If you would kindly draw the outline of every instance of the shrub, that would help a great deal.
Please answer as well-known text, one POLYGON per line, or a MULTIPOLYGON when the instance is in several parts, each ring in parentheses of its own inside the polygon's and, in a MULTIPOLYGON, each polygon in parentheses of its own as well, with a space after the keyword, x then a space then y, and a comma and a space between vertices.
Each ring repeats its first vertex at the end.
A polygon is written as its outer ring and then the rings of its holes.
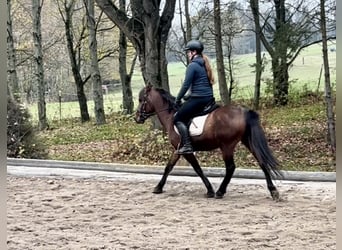
POLYGON ((27 110, 24 106, 9 96, 7 98, 7 157, 20 158, 32 158, 41 159, 47 157, 47 153, 44 147, 42 142, 38 140, 36 136, 35 131, 30 121, 30 116, 27 110))

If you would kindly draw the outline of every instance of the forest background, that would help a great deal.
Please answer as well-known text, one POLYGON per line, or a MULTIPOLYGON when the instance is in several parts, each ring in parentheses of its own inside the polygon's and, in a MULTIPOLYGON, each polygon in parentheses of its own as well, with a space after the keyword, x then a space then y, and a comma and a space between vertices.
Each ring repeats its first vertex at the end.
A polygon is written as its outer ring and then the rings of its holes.
MULTIPOLYGON (((67 160, 118 162, 158 165, 165 164, 171 151, 165 133, 155 128, 154 121, 143 125, 136 125, 132 118, 138 91, 153 78, 143 70, 149 66, 146 51, 139 51, 137 44, 129 35, 102 6, 101 2, 68 0, 46 1, 9 0, 8 44, 9 52, 9 93, 29 111, 32 126, 40 131, 35 133, 45 154, 34 153, 31 157, 67 160), (102 104, 103 118, 99 119, 98 109, 102 104), (13 82, 13 68, 16 74, 16 83, 13 82), (86 105, 87 116, 84 109, 81 105, 86 105)), ((336 70, 335 17, 336 1, 325 1, 327 46, 329 79, 327 84, 323 53, 324 47, 321 26, 321 12, 312 13, 321 2, 302 1, 296 5, 287 0, 286 21, 294 27, 305 25, 307 34, 296 44, 288 44, 286 62, 288 66, 288 85, 286 101, 277 102, 275 94, 274 56, 267 47, 267 41, 276 49, 275 36, 270 36, 277 26, 266 23, 268 19, 277 20, 276 6, 272 1, 260 2, 259 15, 268 36, 265 43, 261 40, 260 51, 261 61, 256 62, 258 39, 252 5, 260 1, 215 1, 211 3, 204 1, 169 1, 175 3, 170 27, 165 45, 167 84, 162 80, 154 84, 166 87, 174 96, 182 83, 187 62, 182 49, 187 40, 200 38, 205 44, 205 52, 211 59, 218 83, 214 85, 216 99, 223 103, 230 102, 253 107, 259 111, 271 146, 284 169, 335 171, 335 156, 328 129, 329 116, 327 108, 330 102, 335 109, 336 70), (224 66, 224 82, 221 76, 219 54, 222 54, 224 66), (218 6, 221 19, 218 33, 215 16, 218 6), (260 95, 256 96, 257 77, 258 73, 260 95), (223 95, 222 85, 227 87, 227 95, 223 95), (308 18, 313 16, 317 18, 314 23, 308 18), (220 42, 216 39, 220 32, 220 42)), ((127 22, 143 19, 143 11, 136 14, 136 2, 118 1, 119 9, 128 17, 127 22)), ((216 151, 199 153, 199 158, 203 166, 223 166, 216 151)), ((242 148, 237 148, 237 167, 257 167, 251 156, 242 148)), ((18 142, 14 157, 29 157, 28 150, 18 142)), ((167 4, 159 2, 158 13, 162 21, 167 8, 173 10, 167 4)))

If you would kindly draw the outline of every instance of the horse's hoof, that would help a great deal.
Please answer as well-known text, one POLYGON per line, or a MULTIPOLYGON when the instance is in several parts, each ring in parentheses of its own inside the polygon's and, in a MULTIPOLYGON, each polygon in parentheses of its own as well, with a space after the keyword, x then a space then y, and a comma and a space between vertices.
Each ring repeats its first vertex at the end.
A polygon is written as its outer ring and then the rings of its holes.
POLYGON ((216 192, 215 198, 218 199, 222 199, 224 195, 224 193, 218 192, 216 192))
POLYGON ((278 190, 273 190, 272 192, 271 190, 271 195, 274 201, 275 201, 279 202, 280 200, 280 196, 278 190))
POLYGON ((159 194, 163 193, 163 190, 161 188, 155 187, 153 191, 154 194, 159 194))
POLYGON ((214 198, 215 196, 214 192, 208 192, 206 195, 207 198, 214 198))

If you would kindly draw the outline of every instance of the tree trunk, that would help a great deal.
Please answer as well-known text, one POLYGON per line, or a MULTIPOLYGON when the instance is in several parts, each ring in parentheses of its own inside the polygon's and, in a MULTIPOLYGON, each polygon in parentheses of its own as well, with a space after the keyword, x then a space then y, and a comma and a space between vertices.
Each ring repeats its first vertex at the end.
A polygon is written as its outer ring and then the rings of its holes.
POLYGON ((215 41, 216 57, 217 69, 218 79, 219 89, 221 100, 223 104, 227 104, 230 102, 229 93, 227 86, 224 64, 222 45, 221 23, 221 20, 220 15, 221 17, 220 8, 220 0, 214 0, 214 14, 215 36, 215 41))
POLYGON ((34 72, 35 80, 38 85, 38 103, 37 101, 38 107, 38 124, 39 130, 45 130, 48 126, 46 114, 45 91, 44 71, 43 62, 42 42, 41 29, 41 12, 42 6, 40 0, 32 0, 32 5, 33 27, 33 31, 34 51, 35 73, 34 72))
POLYGON ((276 57, 272 59, 273 83, 273 87, 274 105, 277 106, 283 106, 287 105, 288 101, 289 78, 288 70, 288 66, 286 62, 282 59, 276 57))
MULTIPOLYGON (((160 17, 160 7, 161 1, 139 0, 134 0, 130 1, 131 11, 132 17, 128 17, 127 13, 123 12, 110 0, 96 0, 97 4, 104 12, 120 29, 133 44, 135 46, 139 59, 143 78, 146 85, 151 85, 162 88, 169 91, 169 85, 167 67, 167 62, 165 52, 166 43, 174 15, 176 0, 169 0, 164 2, 164 8, 160 17)), ((152 119, 153 124, 153 128, 161 129, 161 126, 157 119, 152 119)))
MULTIPOLYGON (((134 105, 131 84, 131 76, 132 76, 136 58, 136 55, 134 58, 131 66, 131 70, 129 74, 127 74, 127 40, 125 34, 121 31, 120 30, 119 49, 119 70, 122 87, 123 101, 122 100, 123 112, 125 114, 131 114, 133 113, 134 105)), ((126 5, 126 1, 124 0, 120 0, 119 5, 120 3, 120 10, 124 12, 125 12, 126 5)))
POLYGON ((169 90, 168 76, 167 71, 167 63, 165 55, 165 46, 174 14, 175 4, 176 0, 165 1, 165 5, 161 16, 159 15, 160 11, 160 1, 140 0, 135 0, 130 2, 132 13, 132 18, 128 17, 126 13, 122 12, 111 0, 96 0, 98 5, 106 14, 120 29, 133 44, 138 52, 139 59, 143 78, 146 85, 149 84, 169 90))
POLYGON ((155 25, 159 22, 159 15, 152 14, 155 12, 154 11, 149 2, 148 6, 144 6, 145 8, 146 15, 143 15, 142 21, 145 25, 144 30, 144 46, 145 44, 144 57, 145 65, 143 73, 144 77, 146 83, 159 87, 162 87, 161 76, 160 71, 161 73, 161 66, 159 63, 159 57, 160 53, 159 49, 160 39, 160 35, 155 34, 159 26, 155 25), (153 37, 155 39, 149 39, 153 37))
POLYGON ((64 7, 65 13, 65 18, 62 14, 62 11, 60 10, 64 22, 67 44, 68 52, 70 60, 71 67, 75 83, 77 91, 77 95, 80 109, 81 121, 86 122, 90 120, 89 112, 88 111, 87 100, 86 96, 84 92, 84 85, 88 79, 83 80, 79 69, 80 67, 77 61, 73 41, 72 20, 74 4, 74 0, 73 0, 68 4, 65 3, 64 7))
MULTIPOLYGON (((181 22, 182 29, 183 33, 183 42, 185 46, 192 38, 192 26, 190 13, 189 8, 189 0, 184 0, 184 6, 185 24, 185 30, 183 27, 183 23, 181 22)), ((187 66, 190 62, 189 58, 186 56, 185 55, 186 60, 186 64, 187 66)), ((180 13, 180 18, 182 18, 182 13, 180 13)), ((179 5, 181 6, 181 1, 179 1, 179 5)))
POLYGON ((253 108, 256 110, 260 109, 259 108, 260 94, 261 81, 261 77, 263 66, 262 67, 261 48, 261 44, 260 35, 261 31, 260 26, 259 15, 255 14, 259 12, 259 0, 250 0, 250 4, 252 8, 256 10, 257 11, 253 11, 253 16, 255 27, 256 54, 255 73, 256 71, 255 80, 254 94, 253 103, 253 108))
POLYGON ((86 122, 90 120, 90 118, 88 110, 87 100, 86 96, 84 92, 84 85, 82 84, 76 84, 76 89, 79 106, 80 108, 81 122, 86 122))
POLYGON ((228 103, 231 102, 231 99, 234 87, 234 81, 235 83, 233 72, 233 61, 232 54, 233 48, 232 41, 232 37, 227 38, 229 39, 227 46, 227 50, 228 67, 229 81, 228 98, 228 103))
POLYGON ((106 123, 104 108, 102 88, 102 83, 101 76, 98 63, 97 46, 96 30, 95 25, 95 17, 94 4, 94 0, 87 0, 87 9, 88 11, 87 15, 88 19, 89 39, 89 47, 91 62, 91 74, 93 86, 93 91, 94 111, 97 125, 101 125, 106 123))
POLYGON ((11 6, 12 0, 7 0, 8 13, 7 14, 7 83, 10 87, 11 88, 11 92, 17 101, 20 97, 20 92, 18 79, 17 72, 17 66, 16 54, 14 45, 13 34, 12 21, 12 17, 11 6))
POLYGON ((289 77, 288 73, 287 56, 287 49, 289 44, 288 37, 286 33, 288 29, 287 26, 285 17, 286 15, 285 0, 274 0, 275 4, 276 18, 275 23, 275 27, 274 44, 276 53, 273 58, 273 62, 274 88, 274 104, 277 106, 283 106, 287 105, 288 101, 288 93, 289 83, 288 81, 289 77))
POLYGON ((323 45, 322 49, 323 57, 324 68, 325 84, 325 90, 326 112, 327 117, 328 137, 328 141, 331 147, 331 150, 335 157, 336 158, 335 151, 336 153, 336 145, 335 122, 335 117, 333 109, 333 100, 330 81, 330 76, 329 61, 328 57, 326 27, 326 20, 324 0, 320 0, 320 5, 321 13, 320 11, 321 19, 321 25, 322 41, 323 45))
MULTIPOLYGON (((190 14, 189 7, 189 0, 184 0, 185 11, 186 25, 186 33, 184 35, 184 40, 185 38, 184 44, 191 40, 192 36, 192 27, 190 14)), ((180 2, 179 4, 181 4, 180 2)))

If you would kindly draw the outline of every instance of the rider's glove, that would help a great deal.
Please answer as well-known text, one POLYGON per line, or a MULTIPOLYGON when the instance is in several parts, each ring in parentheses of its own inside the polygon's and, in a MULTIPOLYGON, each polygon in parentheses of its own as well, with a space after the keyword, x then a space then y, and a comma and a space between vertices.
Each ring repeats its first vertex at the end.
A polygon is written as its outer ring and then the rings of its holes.
POLYGON ((182 104, 182 103, 181 99, 176 99, 175 102, 177 106, 181 106, 182 104))

